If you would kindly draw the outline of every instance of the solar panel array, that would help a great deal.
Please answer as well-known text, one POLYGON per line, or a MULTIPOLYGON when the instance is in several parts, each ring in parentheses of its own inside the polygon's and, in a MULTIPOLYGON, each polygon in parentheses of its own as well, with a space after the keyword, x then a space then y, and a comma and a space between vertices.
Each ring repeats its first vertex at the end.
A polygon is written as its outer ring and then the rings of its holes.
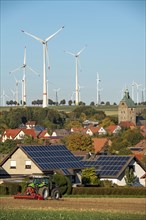
POLYGON ((80 169, 83 167, 82 162, 77 159, 64 145, 50 145, 48 146, 21 146, 22 149, 26 152, 28 156, 32 158, 34 162, 38 164, 42 171, 52 170, 59 169, 63 169, 65 172, 65 170, 70 168, 75 169, 80 169))
POLYGON ((118 174, 131 157, 132 156, 114 156, 110 155, 112 156, 100 156, 95 160, 88 160, 82 161, 84 167, 87 168, 91 167, 95 167, 97 175, 99 175, 101 177, 114 176, 118 175, 118 174))

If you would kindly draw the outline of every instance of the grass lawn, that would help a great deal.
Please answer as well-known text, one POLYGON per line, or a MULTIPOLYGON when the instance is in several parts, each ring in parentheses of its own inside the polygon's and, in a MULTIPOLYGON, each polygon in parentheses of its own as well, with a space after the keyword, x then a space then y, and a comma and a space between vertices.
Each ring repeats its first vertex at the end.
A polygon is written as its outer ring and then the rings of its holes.
POLYGON ((84 210, 71 211, 63 210, 31 210, 33 209, 27 210, 13 210, 7 209, 9 210, 4 209, 3 211, 1 208, 0 213, 0 220, 45 220, 43 219, 50 220, 96 220, 140 220, 144 220, 145 218, 144 214, 139 214, 123 213, 103 212, 99 212, 92 210, 88 211, 84 210))

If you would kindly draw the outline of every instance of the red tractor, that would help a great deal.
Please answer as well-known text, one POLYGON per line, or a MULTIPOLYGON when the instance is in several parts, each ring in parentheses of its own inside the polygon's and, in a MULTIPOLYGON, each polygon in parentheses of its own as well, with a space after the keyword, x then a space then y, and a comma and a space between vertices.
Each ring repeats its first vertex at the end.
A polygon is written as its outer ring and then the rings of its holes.
POLYGON ((32 199, 45 200, 49 198, 47 197, 50 197, 57 200, 61 198, 61 194, 59 190, 59 187, 52 181, 51 177, 47 176, 35 176, 34 178, 33 176, 31 183, 29 183, 24 194, 19 193, 13 197, 16 199, 32 199))

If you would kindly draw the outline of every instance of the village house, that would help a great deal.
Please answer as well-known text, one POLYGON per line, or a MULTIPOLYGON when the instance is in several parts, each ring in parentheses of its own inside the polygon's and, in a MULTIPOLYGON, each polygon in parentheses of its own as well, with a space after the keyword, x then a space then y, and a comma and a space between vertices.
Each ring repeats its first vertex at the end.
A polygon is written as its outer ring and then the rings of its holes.
MULTIPOLYGON (((136 183, 142 186, 145 186, 145 179, 141 177, 143 177, 146 171, 146 169, 136 157, 132 156, 103 155, 89 154, 89 157, 85 156, 86 157, 76 156, 72 153, 63 145, 42 145, 26 146, 20 145, 15 148, 0 164, 2 173, 7 173, 9 177, 13 178, 17 178, 24 177, 31 175, 47 174, 51 173, 56 172, 60 173, 69 177, 73 185, 77 185, 82 184, 81 171, 85 168, 91 167, 95 167, 96 173, 100 178, 100 180, 109 180, 113 182, 120 186, 126 185, 125 180, 125 172, 128 167, 134 170, 134 174, 137 178, 136 183)), ((1 182, 5 176, 1 176, 1 182)))

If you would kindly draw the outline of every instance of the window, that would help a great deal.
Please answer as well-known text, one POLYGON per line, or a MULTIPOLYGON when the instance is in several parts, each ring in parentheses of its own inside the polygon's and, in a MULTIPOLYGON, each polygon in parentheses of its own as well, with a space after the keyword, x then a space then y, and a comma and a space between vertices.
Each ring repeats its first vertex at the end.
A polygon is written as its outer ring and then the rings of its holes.
POLYGON ((16 169, 16 161, 10 161, 10 169, 16 169))
POLYGON ((25 169, 31 169, 31 161, 25 161, 25 169))

